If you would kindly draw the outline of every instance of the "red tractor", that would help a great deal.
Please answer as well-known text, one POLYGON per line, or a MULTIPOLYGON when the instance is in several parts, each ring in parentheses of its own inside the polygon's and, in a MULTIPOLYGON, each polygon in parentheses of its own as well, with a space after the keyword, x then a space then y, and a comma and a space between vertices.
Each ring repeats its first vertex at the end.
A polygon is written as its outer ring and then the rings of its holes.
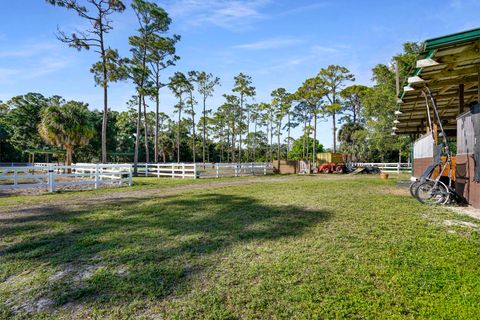
POLYGON ((321 164, 318 168, 318 172, 321 173, 346 173, 347 171, 346 165, 342 164, 330 163, 323 163, 325 164, 321 164))

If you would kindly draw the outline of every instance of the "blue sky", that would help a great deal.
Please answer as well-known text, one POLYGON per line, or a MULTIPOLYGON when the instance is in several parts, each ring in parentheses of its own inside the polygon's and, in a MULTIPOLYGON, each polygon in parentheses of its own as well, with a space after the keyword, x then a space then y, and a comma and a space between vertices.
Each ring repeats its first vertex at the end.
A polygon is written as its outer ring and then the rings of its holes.
MULTIPOLYGON (((220 77, 222 84, 210 101, 210 107, 215 109, 222 101, 221 94, 231 91, 234 75, 243 72, 252 76, 257 90, 257 101, 268 101, 270 92, 277 87, 283 87, 292 92, 307 78, 313 76, 323 67, 333 64, 345 65, 356 77, 356 83, 370 85, 371 68, 378 63, 387 63, 392 55, 401 51, 401 44, 407 41, 420 41, 428 38, 479 27, 480 1, 470 0, 406 0, 402 1, 376 0, 299 1, 273 0, 162 0, 157 2, 168 11, 173 20, 171 31, 183 37, 177 48, 181 59, 177 65, 166 72, 165 79, 174 71, 204 70, 220 77)), ((41 0, 22 0, 18 1, 0 1, 0 100, 6 100, 13 96, 30 92, 38 92, 48 96, 55 94, 89 103, 90 108, 102 109, 102 89, 95 86, 88 68, 98 59, 94 52, 79 52, 58 42, 54 35, 57 25, 66 31, 85 26, 84 22, 72 12, 52 6, 41 0)), ((125 56, 129 55, 127 39, 136 29, 136 21, 130 9, 123 14, 114 16, 114 29, 108 36, 108 44, 125 56)), ((111 84, 109 99, 113 110, 125 110, 127 101, 134 92, 132 84, 126 82, 111 84)), ((330 122, 319 124, 319 141, 328 147, 332 145, 330 122)), ((161 104, 164 112, 171 115, 174 99, 165 88, 161 93, 161 104)))

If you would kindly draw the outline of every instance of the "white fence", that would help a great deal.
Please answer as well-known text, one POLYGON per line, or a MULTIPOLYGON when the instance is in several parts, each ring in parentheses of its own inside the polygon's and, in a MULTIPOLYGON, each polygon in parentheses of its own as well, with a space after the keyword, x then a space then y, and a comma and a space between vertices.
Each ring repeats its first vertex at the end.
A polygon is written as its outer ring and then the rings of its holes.
POLYGON ((407 173, 411 173, 412 171, 412 167, 411 163, 352 163, 352 166, 356 167, 360 167, 373 166, 377 167, 383 172, 388 172, 407 173))
POLYGON ((271 163, 189 163, 160 163, 156 164, 148 163, 137 164, 137 174, 139 175, 161 177, 184 178, 191 178, 195 179, 200 178, 209 178, 232 177, 251 175, 264 175, 273 173, 273 167, 271 163))
POLYGON ((0 189, 34 188, 39 187, 46 187, 49 192, 53 192, 60 189, 64 189, 68 186, 80 186, 85 185, 96 189, 104 185, 121 185, 125 183, 132 186, 132 164, 77 164, 69 166, 62 165, 42 164, 37 164, 28 166, 0 167, 0 189))

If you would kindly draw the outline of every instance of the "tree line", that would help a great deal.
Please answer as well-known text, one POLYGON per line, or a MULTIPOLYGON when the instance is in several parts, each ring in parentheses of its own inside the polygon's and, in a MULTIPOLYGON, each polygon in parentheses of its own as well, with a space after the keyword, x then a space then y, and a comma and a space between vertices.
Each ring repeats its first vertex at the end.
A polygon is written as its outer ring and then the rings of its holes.
MULTIPOLYGON (((122 1, 85 0, 46 0, 51 4, 74 12, 89 23, 89 28, 69 34, 59 29, 56 36, 59 40, 78 50, 94 50, 100 59, 90 67, 95 83, 103 88, 103 111, 89 111, 86 104, 76 101, 65 101, 60 96, 46 97, 34 92, 19 96, 0 104, 0 161, 23 160, 25 150, 47 148, 54 146, 67 150, 66 161, 142 161, 149 162, 186 161, 221 162, 299 160, 315 161, 317 153, 325 150, 318 142, 317 126, 319 121, 332 121, 332 152, 345 152, 355 161, 388 161, 405 151, 409 140, 390 135, 393 112, 396 100, 395 73, 391 65, 378 64, 373 70, 373 87, 354 85, 355 77, 346 67, 334 65, 323 68, 313 77, 306 79, 296 91, 289 93, 284 87, 272 90, 270 101, 258 103, 252 77, 243 73, 236 75, 231 93, 223 95, 223 103, 213 110, 210 100, 220 83, 219 78, 205 71, 175 72, 165 80, 165 69, 175 66, 180 57, 176 53, 176 45, 182 37, 168 34, 171 20, 166 11, 153 2, 142 0, 133 0, 130 9, 134 12, 138 25, 136 33, 128 38, 130 49, 130 57, 121 57, 117 50, 108 46, 107 34, 112 31, 112 17, 127 10, 122 1), (130 81, 135 87, 136 93, 127 104, 127 110, 119 113, 108 108, 108 89, 110 84, 117 81, 130 81), (160 88, 168 88, 178 100, 174 107, 175 117, 171 118, 161 110, 160 88), (303 135, 296 139, 292 139, 291 130, 298 127, 303 135), (201 111, 197 118, 198 107, 201 111)), ((401 77, 405 76, 419 48, 418 44, 406 43, 403 53, 392 58, 392 62, 400 66, 401 77)))

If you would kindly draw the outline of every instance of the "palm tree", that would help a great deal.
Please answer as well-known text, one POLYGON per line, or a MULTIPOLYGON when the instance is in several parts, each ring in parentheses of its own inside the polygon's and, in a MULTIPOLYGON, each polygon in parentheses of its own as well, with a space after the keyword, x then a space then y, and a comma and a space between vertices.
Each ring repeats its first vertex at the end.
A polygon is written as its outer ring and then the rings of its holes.
POLYGON ((39 132, 41 136, 46 142, 56 146, 66 149, 66 164, 71 165, 74 148, 86 145, 95 133, 94 127, 91 120, 91 115, 85 103, 74 101, 70 101, 63 104, 53 104, 45 108, 42 112, 42 117, 39 126, 39 132))

